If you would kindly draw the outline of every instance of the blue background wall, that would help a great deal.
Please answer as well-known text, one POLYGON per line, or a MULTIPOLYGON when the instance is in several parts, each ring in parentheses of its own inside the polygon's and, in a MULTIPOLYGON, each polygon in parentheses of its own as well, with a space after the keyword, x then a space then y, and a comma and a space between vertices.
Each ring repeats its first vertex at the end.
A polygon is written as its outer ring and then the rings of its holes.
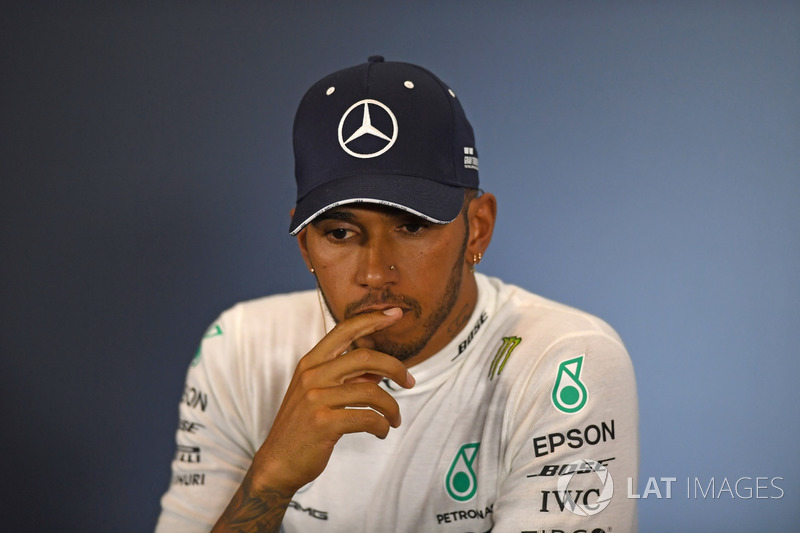
POLYGON ((2 218, 2 444, 1 521, 27 531, 146 531, 152 529, 167 484, 183 376, 203 331, 221 310, 242 299, 313 285, 286 230, 293 201, 291 127, 295 107, 305 89, 323 75, 377 54, 428 66, 456 89, 476 130, 484 186, 500 199, 499 227, 480 270, 605 317, 624 337, 635 365, 641 397, 641 494, 648 477, 677 477, 672 498, 640 500, 641 531, 733 531, 794 530, 800 522, 798 302, 800 298, 800 2, 537 2, 335 3, 218 2, 122 3, 118 6, 24 2, 5 4, 0 22, 0 154, 2 218), (686 497, 686 480, 731 482, 745 476, 773 478, 784 494, 781 499, 686 497))

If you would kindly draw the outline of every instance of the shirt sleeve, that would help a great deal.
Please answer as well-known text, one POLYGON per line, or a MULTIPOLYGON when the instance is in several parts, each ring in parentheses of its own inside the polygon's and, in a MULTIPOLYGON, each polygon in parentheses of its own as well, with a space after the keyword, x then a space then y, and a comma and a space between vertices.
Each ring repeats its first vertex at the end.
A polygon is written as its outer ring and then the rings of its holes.
POLYGON ((172 474, 169 488, 161 500, 162 509, 156 528, 156 533, 177 532, 208 532, 214 525, 234 494, 250 465, 255 452, 247 430, 246 417, 241 410, 246 404, 243 399, 246 389, 242 382, 242 371, 237 366, 239 359, 233 356, 237 349, 236 312, 236 307, 221 316, 205 333, 187 372, 184 390, 179 407, 179 422, 176 434, 176 453, 171 465, 172 474))
POLYGON ((608 330, 570 335, 553 344, 529 371, 521 374, 512 387, 503 430, 507 445, 501 463, 502 474, 499 479, 499 495, 494 507, 494 533, 555 531, 618 532, 637 532, 636 500, 627 498, 627 483, 636 486, 639 459, 637 394, 633 368, 627 351, 615 333, 608 330))

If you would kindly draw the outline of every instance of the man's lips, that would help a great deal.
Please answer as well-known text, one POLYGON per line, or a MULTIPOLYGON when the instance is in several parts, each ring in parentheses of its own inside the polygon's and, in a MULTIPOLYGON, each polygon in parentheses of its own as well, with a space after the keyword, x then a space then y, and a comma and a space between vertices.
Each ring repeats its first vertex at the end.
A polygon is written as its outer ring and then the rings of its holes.
POLYGON ((388 309, 395 308, 399 308, 402 310, 403 314, 408 313, 409 309, 400 305, 394 304, 388 304, 382 305, 371 306, 352 312, 348 315, 348 318, 354 316, 375 312, 384 311, 388 309))
POLYGON ((385 290, 386 294, 368 294, 360 300, 352 302, 346 305, 343 313, 345 318, 349 318, 361 314, 384 311, 388 309, 397 307, 402 310, 404 315, 409 313, 413 314, 417 318, 421 317, 422 311, 420 304, 413 298, 401 295, 392 294, 385 290))

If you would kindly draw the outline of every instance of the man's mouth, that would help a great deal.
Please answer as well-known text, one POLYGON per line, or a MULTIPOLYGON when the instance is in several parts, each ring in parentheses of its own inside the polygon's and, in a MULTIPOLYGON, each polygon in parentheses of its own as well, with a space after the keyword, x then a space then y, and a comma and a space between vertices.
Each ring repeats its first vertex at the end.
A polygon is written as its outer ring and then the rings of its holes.
POLYGON ((418 318, 422 315, 422 310, 418 301, 412 297, 391 293, 389 290, 378 293, 372 292, 367 294, 359 300, 346 305, 344 312, 345 319, 360 314, 381 311, 395 307, 399 307, 403 312, 404 315, 411 313, 418 318))
POLYGON ((387 304, 385 305, 371 306, 366 308, 360 309, 356 311, 352 312, 348 312, 347 317, 354 316, 371 313, 373 312, 384 311, 387 309, 396 308, 400 308, 403 312, 403 314, 408 313, 409 309, 399 305, 395 304, 387 304))

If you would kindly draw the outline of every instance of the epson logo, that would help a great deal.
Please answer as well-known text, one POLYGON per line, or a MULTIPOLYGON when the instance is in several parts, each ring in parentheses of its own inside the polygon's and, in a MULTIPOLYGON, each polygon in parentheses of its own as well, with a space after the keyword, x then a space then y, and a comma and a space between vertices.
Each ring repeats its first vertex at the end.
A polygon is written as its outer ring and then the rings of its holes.
POLYGON ((600 426, 592 424, 583 429, 577 428, 568 430, 566 434, 558 432, 548 434, 548 435, 534 438, 533 441, 534 452, 536 457, 541 457, 553 453, 556 449, 565 444, 570 448, 574 449, 578 449, 586 445, 593 445, 615 439, 615 433, 614 420, 610 420, 610 425, 603 421, 600 426))
POLYGON ((206 410, 208 403, 208 395, 196 388, 186 385, 182 399, 182 403, 193 409, 199 406, 202 412, 206 410))

